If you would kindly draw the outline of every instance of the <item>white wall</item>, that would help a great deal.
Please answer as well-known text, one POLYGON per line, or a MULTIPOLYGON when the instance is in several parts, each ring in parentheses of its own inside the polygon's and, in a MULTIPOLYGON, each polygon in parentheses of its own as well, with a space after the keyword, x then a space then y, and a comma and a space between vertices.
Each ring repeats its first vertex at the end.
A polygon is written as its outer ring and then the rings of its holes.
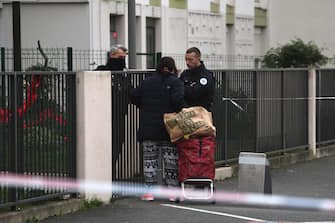
MULTIPOLYGON (((136 51, 141 53, 146 52, 146 17, 141 16, 136 18, 136 51)), ((137 68, 145 69, 146 65, 145 57, 143 56, 137 56, 137 68)))
POLYGON ((225 32, 226 26, 224 20, 224 16, 214 14, 207 12, 193 11, 195 12, 189 12, 188 17, 188 42, 189 46, 187 47, 195 46, 199 47, 203 54, 220 55, 224 54, 225 42, 225 32))
POLYGON ((235 22, 232 30, 235 34, 228 34, 230 38, 234 38, 233 41, 234 49, 229 51, 234 54, 241 55, 254 55, 254 0, 235 0, 235 22))
POLYGON ((148 5, 149 4, 149 0, 136 0, 136 4, 148 5))
POLYGON ((220 0, 220 10, 221 14, 225 15, 226 11, 227 0, 220 0))
POLYGON ((207 11, 208 13, 210 10, 210 4, 211 0, 188 0, 188 9, 191 10, 207 11))
POLYGON ((268 0, 255 0, 255 7, 266 9, 268 6, 268 0))
POLYGON ((169 0, 161 0, 161 5, 167 7, 169 6, 169 0))
POLYGON ((109 3, 109 2, 99 0, 99 1, 94 0, 90 0, 90 4, 89 9, 90 10, 89 17, 89 27, 90 45, 90 49, 94 49, 98 50, 103 49, 109 49, 110 45, 110 19, 109 15, 110 13, 108 9, 109 3))
MULTIPOLYGON (((45 4, 33 3, 35 4, 21 3, 21 38, 22 48, 36 48, 37 44, 37 39, 41 41, 42 46, 45 46, 59 48, 70 46, 81 49, 89 49, 89 28, 88 26, 89 20, 88 3, 72 4, 45 4)), ((4 8, 0 9, 1 13, 0 18, 0 45, 7 47, 12 48, 12 9, 11 4, 3 4, 4 8)))
POLYGON ((254 55, 256 56, 260 56, 264 55, 267 50, 268 45, 266 41, 266 35, 264 29, 260 28, 254 28, 254 55))
POLYGON ((242 15, 247 16, 245 15, 252 16, 254 15, 254 0, 235 0, 235 14, 238 15, 242 15))
POLYGON ((188 44, 187 38, 188 40, 188 20, 187 18, 188 14, 187 10, 171 9, 172 8, 162 7, 161 25, 162 27, 162 52, 169 54, 183 54, 187 48, 188 44))
POLYGON ((275 47, 279 44, 283 44, 297 37, 302 39, 305 41, 314 41, 318 46, 326 49, 323 53, 329 56, 333 56, 335 53, 335 21, 334 16, 335 0, 324 0, 320 1, 310 0, 269 0, 269 8, 268 12, 269 18, 268 34, 269 42, 269 47, 275 47))
POLYGON ((3 8, 0 9, 0 46, 3 47, 12 47, 13 42, 12 39, 13 39, 12 32, 12 12, 11 7, 8 7, 8 5, 3 4, 3 8))
POLYGON ((235 5, 235 0, 226 0, 226 3, 230 5, 235 5))

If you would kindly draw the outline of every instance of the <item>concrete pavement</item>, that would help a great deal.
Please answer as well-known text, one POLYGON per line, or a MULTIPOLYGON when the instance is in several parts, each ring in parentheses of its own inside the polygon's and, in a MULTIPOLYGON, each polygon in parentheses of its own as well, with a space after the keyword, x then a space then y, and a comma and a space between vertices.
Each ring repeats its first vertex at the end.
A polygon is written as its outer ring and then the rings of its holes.
MULTIPOLYGON (((109 205, 99 208, 92 209, 82 212, 77 212, 72 214, 45 219, 40 223, 111 223, 118 222, 127 223, 158 222, 162 223, 177 222, 203 223, 204 222, 246 222, 256 220, 276 221, 315 222, 320 221, 335 222, 335 213, 311 211, 303 210, 263 208, 257 207, 240 207, 222 203, 212 204, 187 203, 175 204, 163 200, 151 202, 144 202, 136 198, 119 199, 109 205)), ((335 199, 335 156, 332 156, 271 170, 273 194, 319 198, 328 198, 335 199)), ((232 178, 224 181, 216 183, 216 190, 222 190, 237 191, 237 178, 232 178)))

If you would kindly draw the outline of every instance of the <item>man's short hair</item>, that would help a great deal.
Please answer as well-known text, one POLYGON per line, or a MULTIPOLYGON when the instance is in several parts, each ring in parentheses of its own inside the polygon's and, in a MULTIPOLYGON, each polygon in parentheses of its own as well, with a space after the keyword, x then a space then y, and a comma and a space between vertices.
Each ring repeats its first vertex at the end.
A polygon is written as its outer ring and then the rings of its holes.
POLYGON ((189 48, 186 52, 186 54, 194 53, 199 57, 201 57, 201 51, 196 47, 193 47, 189 48))
POLYGON ((110 54, 114 54, 120 49, 126 53, 127 52, 127 48, 124 46, 120 44, 116 44, 118 45, 113 45, 110 50, 110 54))

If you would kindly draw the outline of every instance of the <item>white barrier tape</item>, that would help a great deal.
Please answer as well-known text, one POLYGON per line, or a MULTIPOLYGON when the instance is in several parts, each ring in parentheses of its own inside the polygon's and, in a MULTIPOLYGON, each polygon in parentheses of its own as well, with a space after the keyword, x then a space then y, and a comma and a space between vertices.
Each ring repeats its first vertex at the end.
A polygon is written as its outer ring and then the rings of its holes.
POLYGON ((0 187, 8 187, 23 188, 56 190, 60 190, 70 192, 79 192, 83 193, 87 192, 91 193, 102 194, 112 192, 116 194, 126 194, 135 196, 150 192, 154 194, 155 196, 164 198, 168 198, 170 194, 175 194, 181 196, 181 191, 173 188, 166 188, 157 186, 149 188, 142 184, 130 183, 126 184, 121 182, 112 182, 114 183, 106 182, 75 180, 52 177, 46 177, 29 175, 25 175, 7 174, 0 173, 0 187))
POLYGON ((222 97, 223 102, 224 101, 228 101, 230 102, 241 111, 245 111, 236 101, 236 100, 239 101, 285 101, 304 100, 335 100, 335 97, 304 97, 286 98, 228 98, 222 97))
POLYGON ((310 209, 324 211, 335 211, 335 200, 325 199, 308 198, 298 197, 293 197, 274 195, 269 195, 249 193, 234 193, 218 192, 214 195, 217 200, 226 202, 234 204, 241 204, 255 206, 274 207, 291 208, 306 209, 310 209))
MULTIPOLYGON (((7 174, 0 174, 0 186, 7 187, 58 190, 73 192, 86 192, 99 194, 100 193, 110 193, 111 191, 116 194, 126 194, 129 196, 139 196, 149 192, 153 193, 156 198, 167 198, 171 195, 174 195, 178 197, 182 197, 182 191, 178 188, 171 188, 159 186, 155 186, 150 189, 142 184, 137 184, 127 185, 123 183, 93 182, 55 178, 34 176, 7 174)), ((220 191, 216 191, 214 195, 215 201, 239 205, 284 208, 309 209, 323 211, 335 212, 335 200, 284 196, 274 195, 269 195, 250 193, 241 193, 220 191)), ((199 191, 199 194, 203 194, 203 191, 199 191)))

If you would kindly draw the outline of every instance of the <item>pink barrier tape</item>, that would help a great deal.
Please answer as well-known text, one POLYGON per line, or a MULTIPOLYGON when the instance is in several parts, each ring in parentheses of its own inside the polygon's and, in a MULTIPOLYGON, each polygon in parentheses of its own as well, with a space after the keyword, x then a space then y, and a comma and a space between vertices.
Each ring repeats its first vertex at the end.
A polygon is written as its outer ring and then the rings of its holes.
MULTIPOLYGON (((38 189, 59 190, 73 192, 105 193, 110 193, 111 191, 116 194, 127 194, 127 196, 139 196, 149 192, 153 193, 156 198, 167 198, 172 194, 178 197, 181 197, 183 193, 179 188, 173 188, 158 186, 156 186, 149 188, 142 184, 127 184, 120 182, 109 182, 87 181, 50 177, 46 177, 27 175, 21 175, 0 173, 0 187, 8 187, 25 188, 38 189)), ((214 194, 215 201, 237 205, 283 208, 304 209, 333 212, 335 213, 335 200, 299 197, 293 197, 277 195, 268 195, 252 193, 243 193, 220 191, 216 191, 214 194)), ((199 194, 203 193, 203 191, 199 190, 199 194)), ((193 189, 191 193, 195 193, 193 189)))

